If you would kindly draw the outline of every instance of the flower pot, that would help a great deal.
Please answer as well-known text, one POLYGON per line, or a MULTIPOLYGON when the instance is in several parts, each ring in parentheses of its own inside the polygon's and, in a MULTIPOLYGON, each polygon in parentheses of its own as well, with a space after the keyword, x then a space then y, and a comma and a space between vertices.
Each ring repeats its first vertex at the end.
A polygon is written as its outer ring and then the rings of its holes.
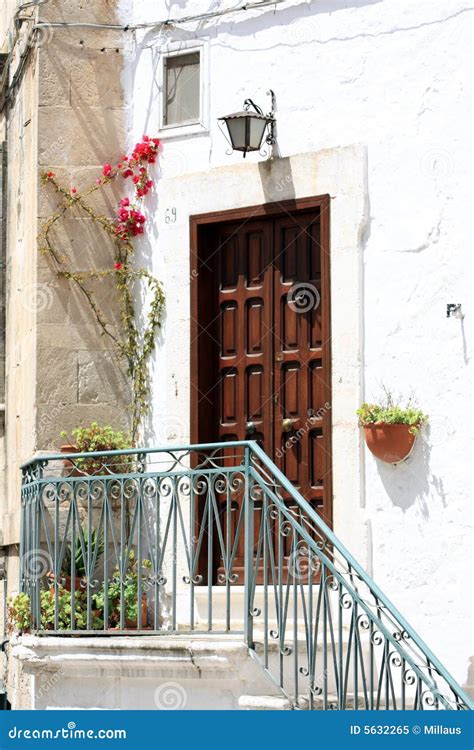
MULTIPOLYGON (((62 476, 67 477, 74 477, 83 476, 85 472, 83 472, 77 468, 74 464, 72 460, 68 459, 64 459, 63 463, 63 467, 62 476)), ((60 452, 63 454, 68 454, 79 453, 77 446, 67 444, 60 447, 60 452)))
MULTIPOLYGON (((146 594, 142 594, 141 601, 141 629, 146 629, 147 627, 148 616, 147 607, 147 599, 146 594)), ((126 618, 124 623, 126 629, 137 629, 138 618, 132 619, 126 618)))
MULTIPOLYGON (((62 475, 66 477, 77 477, 92 476, 113 475, 119 473, 130 473, 134 471, 133 463, 130 463, 123 459, 112 457, 100 457, 84 459, 80 459, 80 464, 81 468, 78 468, 71 459, 64 459, 64 466, 62 475)), ((60 453, 67 454, 80 453, 80 450, 74 445, 67 444, 60 447, 60 453)), ((107 446, 102 450, 110 450, 107 446)))
MULTIPOLYGON (((148 629, 148 622, 147 599, 146 594, 142 594, 141 601, 141 629, 148 629)), ((120 628, 119 618, 120 620, 119 610, 120 606, 118 601, 114 601, 113 605, 116 611, 109 619, 109 630, 115 630, 120 628)), ((137 629, 137 618, 127 618, 125 615, 124 620, 124 629, 130 629, 134 630, 137 629)))
POLYGON ((364 433, 367 446, 374 456, 382 461, 393 464, 398 463, 406 459, 412 452, 417 436, 412 430, 417 427, 404 424, 391 424, 380 422, 364 425, 364 433))

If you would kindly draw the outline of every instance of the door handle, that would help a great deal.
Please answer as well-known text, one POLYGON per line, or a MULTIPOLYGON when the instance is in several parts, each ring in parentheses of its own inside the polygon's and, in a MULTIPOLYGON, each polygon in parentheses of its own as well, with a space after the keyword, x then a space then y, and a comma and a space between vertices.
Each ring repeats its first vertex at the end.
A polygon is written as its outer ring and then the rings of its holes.
POLYGON ((250 421, 246 423, 245 431, 246 429, 246 434, 251 434, 255 433, 256 429, 256 426, 254 422, 250 421))
POLYGON ((293 420, 289 418, 286 418, 282 420, 282 430, 283 432, 287 432, 291 431, 293 424, 293 420))

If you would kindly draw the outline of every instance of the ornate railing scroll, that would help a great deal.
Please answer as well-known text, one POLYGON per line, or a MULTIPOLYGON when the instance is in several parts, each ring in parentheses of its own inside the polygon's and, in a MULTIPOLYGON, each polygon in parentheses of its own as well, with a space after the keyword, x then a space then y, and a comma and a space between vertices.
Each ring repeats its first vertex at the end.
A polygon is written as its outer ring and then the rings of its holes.
POLYGON ((43 634, 77 635, 233 633, 244 639, 251 653, 275 687, 288 698, 295 709, 470 709, 469 698, 385 595, 304 498, 255 442, 233 442, 202 445, 48 456, 33 459, 23 466, 20 568, 21 590, 29 596, 32 632, 43 634))
POLYGON ((21 559, 21 589, 31 597, 31 630, 41 633, 116 633, 243 632, 243 618, 235 625, 235 585, 244 586, 243 571, 235 564, 244 551, 244 511, 246 491, 245 454, 251 449, 242 442, 166 449, 59 455, 34 459, 23 467, 21 559), (196 587, 202 592, 197 604, 196 587))
POLYGON ((253 444, 250 458, 249 503, 259 502, 262 508, 259 532, 254 538, 252 572, 248 593, 248 607, 250 623, 247 633, 249 649, 273 682, 296 708, 326 709, 465 709, 471 706, 469 698, 391 603, 318 515, 258 445, 253 444))

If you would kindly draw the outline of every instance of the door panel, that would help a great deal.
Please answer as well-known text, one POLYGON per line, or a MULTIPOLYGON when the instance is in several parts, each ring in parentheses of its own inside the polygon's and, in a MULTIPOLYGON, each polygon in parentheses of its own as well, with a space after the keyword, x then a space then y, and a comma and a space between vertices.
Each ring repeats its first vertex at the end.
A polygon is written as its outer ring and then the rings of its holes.
POLYGON ((327 377, 328 341, 323 340, 322 319, 326 290, 322 285, 321 262, 328 256, 321 252, 320 221, 316 214, 295 214, 274 221, 274 310, 275 322, 274 389, 275 393, 274 430, 275 462, 311 504, 323 512, 325 479, 327 473, 326 458, 330 450, 330 432, 329 405, 330 383, 327 377))
POLYGON ((216 231, 217 307, 219 338, 218 376, 221 399, 221 411, 218 419, 216 440, 242 440, 259 433, 265 445, 271 438, 271 379, 269 375, 271 367, 272 323, 270 250, 272 242, 271 225, 263 220, 242 225, 224 225, 216 231))
MULTIPOLYGON (((234 222, 214 222, 204 231, 197 244, 199 251, 197 297, 193 308, 198 319, 194 380, 193 408, 198 429, 194 434, 196 442, 256 439, 294 485, 321 515, 331 524, 329 289, 329 255, 327 222, 322 232, 320 209, 314 209, 234 222)), ((233 570, 237 584, 243 584, 244 542, 242 534, 233 570)), ((230 536, 233 540, 243 497, 233 497, 230 536)), ((216 543, 215 574, 217 583, 225 578, 216 543)), ((254 526, 257 540, 261 521, 260 509, 256 507, 254 526)), ((236 464, 235 450, 229 449, 229 463, 236 464)), ((282 495, 291 509, 294 504, 290 497, 282 495)), ((226 498, 217 498, 224 512, 226 498)))
MULTIPOLYGON (((262 444, 271 446, 272 438, 271 362, 272 340, 272 271, 271 266, 272 226, 267 221, 245 223, 219 227, 215 235, 216 249, 217 307, 219 338, 218 377, 221 404, 215 427, 218 441, 256 439, 262 444)), ((244 537, 240 536, 232 574, 237 584, 243 585, 244 561, 244 537)), ((242 496, 233 497, 235 507, 233 527, 229 531, 233 543, 242 496)), ((227 537, 226 518, 226 498, 224 494, 217 499, 222 508, 223 538, 227 537)), ((217 581, 225 580, 225 572, 221 560, 217 558, 217 581)), ((260 514, 257 506, 255 516, 255 527, 259 528, 260 514)), ((229 462, 235 462, 235 455, 229 462)))

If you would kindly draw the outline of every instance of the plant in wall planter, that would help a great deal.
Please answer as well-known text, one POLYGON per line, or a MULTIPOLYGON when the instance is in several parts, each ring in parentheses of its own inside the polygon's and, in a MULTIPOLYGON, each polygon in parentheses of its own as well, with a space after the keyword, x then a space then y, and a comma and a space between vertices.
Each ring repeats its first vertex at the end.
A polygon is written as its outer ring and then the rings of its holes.
MULTIPOLYGON (((114 450, 125 450, 133 448, 131 437, 120 431, 115 431, 110 425, 100 426, 97 422, 93 422, 87 427, 78 427, 72 430, 72 440, 65 431, 61 432, 61 438, 71 441, 61 447, 61 453, 73 453, 102 452, 114 450)), ((65 459, 63 476, 77 476, 107 474, 121 474, 133 471, 134 461, 134 456, 129 456, 65 459)))
POLYGON ((368 448, 376 458, 391 464, 396 464, 407 459, 412 452, 418 435, 422 426, 429 418, 413 402, 411 397, 404 407, 397 403, 390 392, 385 391, 384 399, 379 403, 364 403, 357 411, 360 424, 364 430, 365 440, 368 448))

